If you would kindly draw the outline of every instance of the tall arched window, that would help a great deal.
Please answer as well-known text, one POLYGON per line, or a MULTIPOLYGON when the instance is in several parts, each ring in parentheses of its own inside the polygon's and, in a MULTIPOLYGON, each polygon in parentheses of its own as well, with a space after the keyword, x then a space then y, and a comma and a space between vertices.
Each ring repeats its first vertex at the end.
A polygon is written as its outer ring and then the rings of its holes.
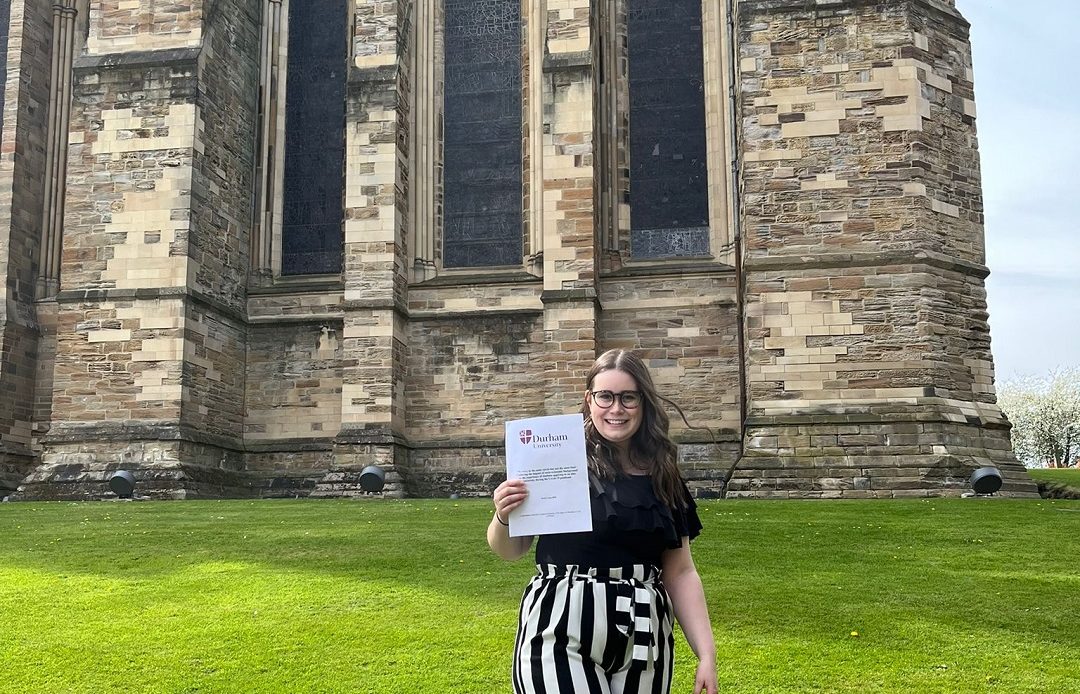
POLYGON ((521 0, 444 0, 444 66, 443 253, 443 266, 449 268, 512 265, 522 264, 522 193, 521 0))
POLYGON ((348 58, 348 8, 346 0, 294 0, 288 3, 288 25, 285 115, 284 168, 282 188, 281 249, 281 275, 291 275, 337 273, 341 270, 343 243, 346 81, 348 58))
POLYGON ((709 255, 710 249, 710 222, 701 0, 628 0, 628 46, 630 113, 630 207, 631 251, 633 258, 652 259, 709 255))

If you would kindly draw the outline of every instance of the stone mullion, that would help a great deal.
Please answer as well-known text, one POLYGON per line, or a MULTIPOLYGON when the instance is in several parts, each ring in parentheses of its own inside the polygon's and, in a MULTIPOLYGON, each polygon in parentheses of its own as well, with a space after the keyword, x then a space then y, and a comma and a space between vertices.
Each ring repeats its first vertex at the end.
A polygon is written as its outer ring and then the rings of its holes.
POLYGON ((65 196, 67 164, 67 150, 72 90, 71 75, 74 47, 74 29, 76 10, 67 4, 63 10, 63 30, 61 39, 63 48, 61 71, 60 112, 56 142, 59 155, 57 159, 56 191, 52 213, 53 221, 50 265, 58 274, 61 262, 64 208, 62 202, 65 196))
POLYGON ((524 157, 524 178, 527 187, 526 206, 527 244, 525 250, 526 269, 533 274, 543 275, 544 229, 544 150, 545 144, 544 121, 545 74, 543 69, 545 53, 545 38, 547 27, 547 0, 532 0, 529 4, 529 10, 523 18, 526 39, 523 51, 524 60, 523 109, 525 116, 526 139, 524 157))
POLYGON ((731 163, 734 159, 732 148, 733 117, 732 88, 733 63, 729 0, 704 0, 702 8, 706 123, 706 146, 708 161, 708 177, 710 232, 710 252, 715 259, 729 265, 734 265, 735 246, 734 195, 731 163))
POLYGON ((277 137, 280 118, 278 93, 282 22, 282 0, 267 0, 263 9, 260 82, 262 89, 260 100, 261 118, 259 136, 259 150, 256 154, 259 175, 252 241, 252 269, 254 273, 266 276, 273 274, 273 236, 277 190, 277 160, 281 155, 277 137))
POLYGON ((58 274, 52 266, 52 246, 54 242, 52 209, 56 193, 57 167, 57 153, 56 138, 59 127, 58 98, 57 89, 61 79, 61 64, 62 6, 53 4, 53 30, 51 75, 48 111, 47 150, 46 154, 45 187, 37 282, 37 294, 39 298, 55 294, 58 287, 58 274))
POLYGON ((599 190, 597 195, 598 245, 603 252, 602 263, 609 253, 618 251, 618 214, 619 196, 617 183, 619 174, 618 163, 618 125, 617 121, 618 77, 618 28, 616 3, 603 3, 597 8, 599 23, 599 36, 594 40, 599 49, 597 53, 602 62, 598 67, 598 72, 604 76, 596 97, 597 178, 599 190))
POLYGON ((412 152, 410 191, 411 189, 412 230, 410 247, 412 280, 418 282, 434 277, 436 272, 435 247, 436 207, 435 203, 436 169, 433 155, 436 145, 438 115, 442 105, 435 99, 435 66, 439 59, 435 52, 436 21, 434 8, 429 2, 418 2, 413 35, 414 48, 410 68, 414 76, 412 152))
POLYGON ((629 257, 630 242, 629 167, 629 85, 627 31, 627 0, 613 0, 604 6, 601 17, 606 17, 604 25, 607 35, 600 37, 608 51, 605 69, 608 82, 603 94, 605 117, 597 129, 605 133, 607 151, 598 145, 598 152, 604 152, 601 165, 608 169, 600 174, 606 176, 610 190, 607 198, 602 195, 598 198, 606 201, 604 213, 611 216, 603 225, 606 236, 599 239, 601 249, 605 252, 600 260, 604 271, 618 270, 629 257))
POLYGON ((36 293, 38 297, 54 296, 59 287, 59 270, 62 238, 64 198, 71 92, 71 73, 75 35, 74 26, 76 11, 69 1, 64 5, 53 5, 53 35, 51 80, 49 101, 45 185, 36 293))

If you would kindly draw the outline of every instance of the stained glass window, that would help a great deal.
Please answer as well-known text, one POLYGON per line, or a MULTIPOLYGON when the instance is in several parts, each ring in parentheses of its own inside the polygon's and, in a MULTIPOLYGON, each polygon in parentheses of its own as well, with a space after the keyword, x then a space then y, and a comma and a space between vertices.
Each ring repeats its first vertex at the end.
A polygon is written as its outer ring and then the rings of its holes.
POLYGON ((709 254, 709 209, 708 202, 701 0, 628 0, 628 56, 629 60, 631 253, 636 258, 666 258, 709 254))
POLYGON ((521 51, 520 0, 445 0, 445 48, 443 266, 450 267, 518 265, 522 262, 521 51))
POLYGON ((282 235, 282 273, 286 275, 336 273, 341 271, 343 244, 343 187, 344 183, 346 74, 348 47, 348 13, 345 0, 304 0, 289 2, 288 59, 287 63, 282 235))

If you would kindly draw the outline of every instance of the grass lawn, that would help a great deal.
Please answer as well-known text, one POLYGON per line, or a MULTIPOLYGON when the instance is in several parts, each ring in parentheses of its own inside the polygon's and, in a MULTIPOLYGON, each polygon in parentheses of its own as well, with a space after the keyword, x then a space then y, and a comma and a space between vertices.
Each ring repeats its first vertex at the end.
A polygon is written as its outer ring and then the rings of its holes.
MULTIPOLYGON (((482 537, 491 511, 487 501, 299 501, 268 501, 0 504, 0 690, 10 692, 412 692, 509 693, 508 668, 518 598, 533 568, 527 560, 508 565, 489 553, 482 537)), ((719 653, 722 692, 1080 692, 1080 501, 948 500, 807 502, 709 501, 700 506, 706 530, 693 546, 705 582, 719 653)), ((689 692, 694 659, 681 641, 674 692, 689 692)))
POLYGON ((1030 475, 1034 480, 1060 484, 1080 489, 1080 468, 1061 468, 1057 469, 1037 468, 1029 468, 1028 471, 1030 475))

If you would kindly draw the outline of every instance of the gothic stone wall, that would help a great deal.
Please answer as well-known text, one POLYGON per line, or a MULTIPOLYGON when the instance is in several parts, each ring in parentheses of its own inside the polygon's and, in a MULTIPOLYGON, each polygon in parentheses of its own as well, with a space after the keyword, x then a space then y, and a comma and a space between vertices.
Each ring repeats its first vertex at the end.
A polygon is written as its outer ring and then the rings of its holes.
MULTIPOLYGON (((636 263, 610 253, 626 249, 627 211, 622 203, 608 215, 615 239, 597 238, 601 186, 594 143, 604 138, 614 161, 625 164, 626 116, 597 138, 595 9, 585 0, 549 5, 547 17, 523 17, 524 260, 519 270, 437 273, 411 283, 412 186, 436 172, 413 171, 412 2, 355 2, 346 127, 343 274, 338 278, 249 281, 259 4, 255 0, 105 1, 94 4, 86 53, 76 63, 62 286, 55 305, 38 304, 37 421, 49 423, 39 467, 23 485, 24 498, 100 497, 116 467, 135 468, 145 494, 167 498, 234 495, 360 496, 358 473, 372 463, 388 469, 387 495, 486 495, 503 475, 502 422, 510 418, 579 411, 585 372, 598 352, 613 347, 636 349, 648 360, 662 391, 715 436, 685 427, 671 412, 683 468, 697 494, 716 494, 729 466, 740 464, 731 491, 752 496, 891 496, 959 493, 972 466, 990 462, 1006 470, 1010 494, 1034 492, 1009 450, 1007 426, 995 404, 983 281, 982 216, 967 27, 950 3, 937 0, 835 1, 741 0, 738 4, 738 101, 743 276, 721 262, 636 263)), ((5 356, 4 386, 29 388, 9 375, 19 359, 5 356)), ((29 343, 4 342, 6 353, 30 357, 29 343)), ((627 185, 621 171, 612 180, 618 193, 627 185)), ((615 24, 624 32, 625 14, 616 7, 615 24)))

